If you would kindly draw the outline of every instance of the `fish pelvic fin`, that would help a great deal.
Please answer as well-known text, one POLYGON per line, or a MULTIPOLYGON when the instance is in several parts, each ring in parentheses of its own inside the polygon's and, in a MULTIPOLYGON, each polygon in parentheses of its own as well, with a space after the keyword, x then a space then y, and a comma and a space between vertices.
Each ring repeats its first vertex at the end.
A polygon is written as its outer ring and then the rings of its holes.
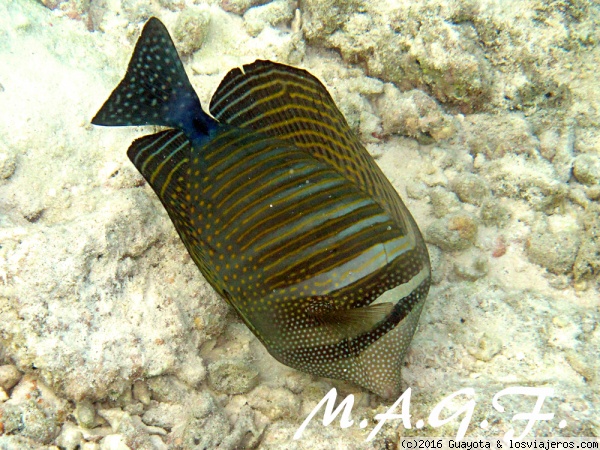
POLYGON ((169 33, 161 21, 152 17, 145 25, 141 35, 137 42, 125 76, 93 119, 92 124, 107 126, 128 126, 151 125, 166 126, 183 130, 187 137, 193 142, 196 138, 207 135, 218 123, 203 111, 198 98, 188 78, 169 33))

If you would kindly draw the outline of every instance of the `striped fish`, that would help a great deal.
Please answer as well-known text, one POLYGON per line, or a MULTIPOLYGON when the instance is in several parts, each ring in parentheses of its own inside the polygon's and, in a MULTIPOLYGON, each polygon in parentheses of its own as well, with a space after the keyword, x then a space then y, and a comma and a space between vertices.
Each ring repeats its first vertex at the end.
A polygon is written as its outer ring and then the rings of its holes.
POLYGON ((276 359, 289 366, 315 375, 351 381, 389 399, 399 394, 402 359, 414 333, 430 284, 430 261, 420 231, 399 196, 347 124, 323 85, 306 71, 267 61, 258 61, 228 73, 212 98, 209 116, 202 109, 165 26, 154 17, 147 22, 135 48, 126 75, 91 122, 100 126, 160 125, 169 129, 134 140, 127 154, 160 199, 191 256, 208 282, 231 306, 276 359))

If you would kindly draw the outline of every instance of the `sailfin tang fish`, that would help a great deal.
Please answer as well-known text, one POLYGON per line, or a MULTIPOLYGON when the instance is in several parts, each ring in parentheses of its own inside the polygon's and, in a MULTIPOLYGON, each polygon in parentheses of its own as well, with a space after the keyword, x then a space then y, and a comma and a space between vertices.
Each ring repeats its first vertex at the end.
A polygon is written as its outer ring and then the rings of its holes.
POLYGON ((147 22, 135 48, 125 76, 92 121, 96 126, 161 125, 169 129, 135 140, 127 154, 160 199, 196 265, 216 291, 225 298, 274 357, 286 365, 315 375, 351 381, 387 398, 399 395, 402 360, 416 327, 430 284, 430 265, 427 250, 418 227, 395 190, 347 124, 323 84, 306 71, 261 59, 228 73, 213 96, 208 114, 203 111, 165 26, 154 17, 147 22))

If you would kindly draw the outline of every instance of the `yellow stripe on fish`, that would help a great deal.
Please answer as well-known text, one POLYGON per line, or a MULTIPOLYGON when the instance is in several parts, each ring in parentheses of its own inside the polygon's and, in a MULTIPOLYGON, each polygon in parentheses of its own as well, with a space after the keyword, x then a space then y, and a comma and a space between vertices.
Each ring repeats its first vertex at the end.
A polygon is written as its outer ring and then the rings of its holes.
POLYGON ((212 98, 210 111, 214 119, 203 111, 165 27, 154 17, 143 28, 125 76, 93 120, 94 125, 158 125, 172 128, 134 141, 127 154, 159 197, 190 254, 209 283, 226 299, 274 357, 286 365, 312 374, 351 381, 387 398, 399 394, 402 360, 414 332, 430 285, 429 257, 419 229, 393 187, 354 134, 323 85, 306 71, 267 61, 258 61, 228 73, 212 98))

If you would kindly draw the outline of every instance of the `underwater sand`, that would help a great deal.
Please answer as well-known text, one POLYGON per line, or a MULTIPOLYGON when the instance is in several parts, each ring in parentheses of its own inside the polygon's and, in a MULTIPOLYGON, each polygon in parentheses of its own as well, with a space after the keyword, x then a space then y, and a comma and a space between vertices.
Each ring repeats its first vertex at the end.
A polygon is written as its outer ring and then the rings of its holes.
POLYGON ((594 1, 312 0, 135 1, 9 0, 0 3, 0 403, 0 448, 133 449, 199 448, 323 449, 394 448, 401 436, 457 436, 458 419, 440 428, 414 428, 418 419, 425 420, 438 402, 459 389, 474 388, 476 407, 466 436, 501 438, 510 428, 521 434, 525 421, 511 420, 514 413, 531 411, 535 398, 523 396, 503 397, 504 413, 492 408, 493 395, 511 386, 552 388, 555 395, 545 401, 542 412, 555 413, 551 421, 536 424, 530 436, 600 436, 600 79, 600 6, 594 1), (435 280, 402 371, 406 388, 412 388, 412 429, 405 430, 398 419, 385 425, 374 440, 365 442, 377 415, 392 405, 354 386, 301 373, 277 363, 204 280, 187 254, 160 203, 125 156, 130 142, 153 129, 109 129, 90 126, 90 121, 123 74, 142 25, 153 14, 165 22, 183 55, 186 68, 204 106, 228 70, 260 58, 304 67, 323 81, 346 117, 411 210, 429 245, 435 280), (326 428, 315 417, 300 440, 291 441, 296 429, 331 387, 337 387, 339 398, 354 393, 353 426, 342 430, 337 420, 326 428), (369 419, 366 429, 356 425, 363 419, 369 419))

